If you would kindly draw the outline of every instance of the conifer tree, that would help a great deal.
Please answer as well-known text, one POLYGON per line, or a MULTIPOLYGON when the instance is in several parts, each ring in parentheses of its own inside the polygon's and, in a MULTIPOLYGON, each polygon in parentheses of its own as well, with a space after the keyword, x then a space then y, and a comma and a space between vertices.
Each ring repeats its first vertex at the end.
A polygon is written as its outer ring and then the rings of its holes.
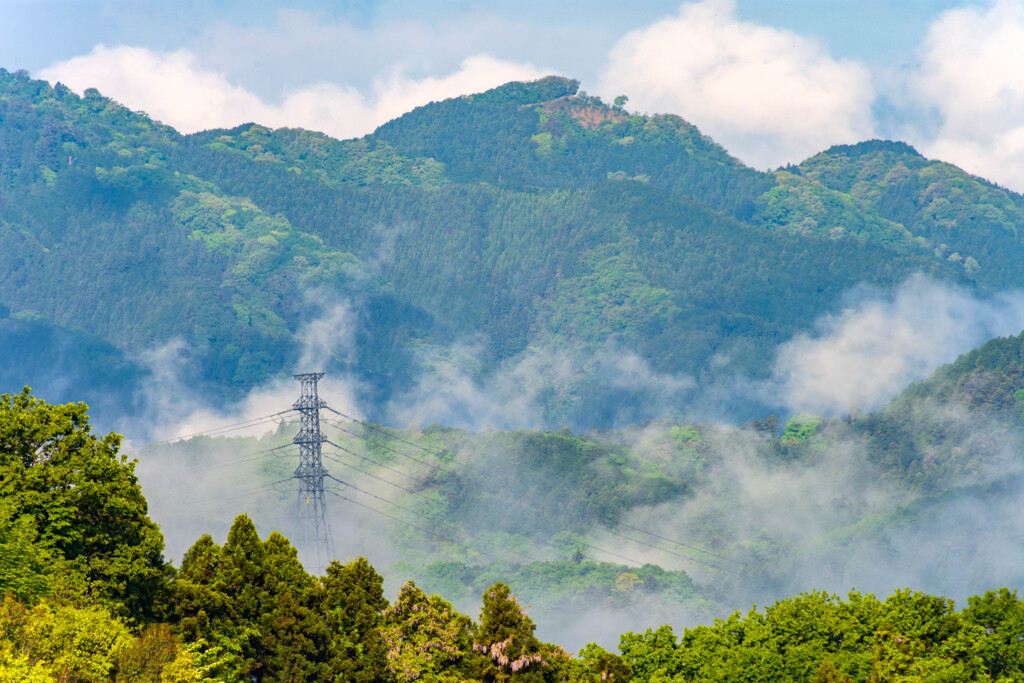
POLYGON ((370 683, 387 679, 385 645, 381 635, 382 613, 388 604, 383 595, 383 580, 366 558, 360 557, 344 565, 332 560, 322 580, 324 590, 323 609, 332 637, 330 648, 330 666, 334 675, 356 683, 370 683))

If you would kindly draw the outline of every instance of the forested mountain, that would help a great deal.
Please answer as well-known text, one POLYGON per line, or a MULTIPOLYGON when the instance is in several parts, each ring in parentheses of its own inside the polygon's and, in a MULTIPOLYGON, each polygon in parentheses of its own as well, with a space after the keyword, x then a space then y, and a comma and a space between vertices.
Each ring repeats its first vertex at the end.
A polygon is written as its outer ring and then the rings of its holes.
MULTIPOLYGON (((359 140, 338 141, 314 132, 249 126, 184 136, 89 90, 84 96, 6 70, 0 74, 0 225, 6 247, 0 255, 0 302, 13 320, 45 324, 105 340, 125 353, 122 393, 130 396, 156 349, 173 348, 180 377, 226 399, 306 361, 355 379, 368 414, 387 420, 393 399, 448 364, 480 383, 499 370, 567 363, 571 373, 551 373, 535 393, 543 424, 583 427, 693 412, 703 389, 722 377, 765 375, 774 348, 837 307, 843 292, 860 283, 889 288, 914 273, 988 289, 1019 286, 1022 243, 1016 232, 1024 205, 1020 197, 896 143, 874 142, 828 150, 797 166, 763 174, 746 167, 678 116, 635 116, 578 91, 576 81, 553 77, 423 106, 359 140), (675 393, 657 400, 617 377, 607 358, 636 357, 650 372, 674 379, 675 393), (348 312, 344 325, 311 356, 311 325, 339 308, 348 312)), ((52 388, 61 393, 89 386, 73 379, 52 388)), ((96 348, 84 346, 78 366, 91 366, 96 348)), ((25 366, 45 367, 38 357, 25 366)))

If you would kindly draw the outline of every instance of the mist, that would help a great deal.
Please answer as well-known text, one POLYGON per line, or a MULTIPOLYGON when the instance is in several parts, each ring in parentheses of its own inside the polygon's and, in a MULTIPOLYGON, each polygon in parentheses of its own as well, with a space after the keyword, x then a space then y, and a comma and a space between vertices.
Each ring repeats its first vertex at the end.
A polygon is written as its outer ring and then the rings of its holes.
POLYGON ((941 365, 995 337, 1017 334, 1024 326, 1024 292, 990 294, 938 282, 924 275, 915 275, 890 291, 864 286, 847 293, 842 311, 817 319, 812 332, 798 334, 776 350, 771 379, 755 386, 764 401, 790 412, 811 412, 832 416, 857 411, 875 411, 911 383, 922 380, 941 365))
MULTIPOLYGON (((894 474, 872 422, 901 389, 991 337, 1024 328, 1024 301, 1018 293, 986 295, 915 276, 889 292, 863 288, 848 293, 844 308, 776 349, 769 381, 738 378, 736 382, 783 409, 779 424, 705 421, 681 428, 702 390, 692 378, 654 373, 645 359, 625 349, 532 350, 487 378, 479 375, 480 340, 421 351, 421 374, 412 389, 387 404, 387 422, 401 431, 370 431, 360 423, 326 411, 324 463, 331 475, 328 509, 336 556, 343 561, 365 554, 384 575, 391 593, 409 577, 476 617, 481 592, 492 580, 506 580, 536 620, 540 637, 574 649, 591 640, 614 649, 619 634, 669 623, 677 630, 808 590, 888 592, 906 586, 963 601, 969 595, 1022 581, 1024 525, 1013 508, 1024 490, 1020 428, 964 404, 931 400, 915 403, 909 418, 918 430, 938 424, 944 441, 915 444, 920 474, 894 474), (551 423, 551 397, 570 398, 585 371, 602 391, 641 397, 609 413, 609 428, 549 433, 544 438, 574 440, 597 453, 583 468, 579 481, 596 480, 612 471, 656 473, 679 487, 653 505, 635 497, 612 515, 584 505, 573 522, 566 516, 583 489, 567 488, 561 465, 518 444, 551 423), (598 593, 547 587, 531 578, 544 562, 567 561, 573 544, 586 550, 580 571, 642 574, 648 564, 664 568, 667 577, 598 593), (441 573, 453 560, 464 574, 459 585, 441 573), (665 592, 685 575, 693 588, 665 592)), ((147 355, 152 397, 136 432, 169 439, 146 447, 136 440, 129 445, 154 517, 165 532, 168 556, 175 560, 204 532, 222 541, 236 513, 248 512, 263 535, 278 528, 294 539, 295 486, 288 480, 296 464, 294 415, 255 420, 287 410, 298 396, 298 383, 284 379, 266 383, 229 408, 195 407, 180 379, 188 354, 180 341, 147 355), (242 426, 217 438, 170 439, 236 423, 242 426)), ((309 305, 317 312, 301 330, 303 372, 354 352, 359 307, 350 301, 315 298, 309 305)), ((350 377, 326 375, 319 395, 345 416, 363 419, 361 384, 350 377)))

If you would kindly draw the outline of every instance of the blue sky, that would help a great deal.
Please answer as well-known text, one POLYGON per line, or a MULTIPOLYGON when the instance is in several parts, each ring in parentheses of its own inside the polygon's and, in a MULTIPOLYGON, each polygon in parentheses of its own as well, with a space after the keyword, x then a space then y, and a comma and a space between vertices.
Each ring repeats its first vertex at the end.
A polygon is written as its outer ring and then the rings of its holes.
POLYGON ((584 89, 609 99, 620 93, 630 96, 628 108, 642 113, 673 112, 691 121, 745 162, 762 169, 798 161, 831 145, 875 137, 904 139, 929 156, 947 160, 1013 189, 1024 190, 1024 0, 955 1, 951 0, 732 0, 611 2, 591 0, 497 2, 484 0, 267 2, 233 0, 160 2, 141 0, 0 0, 0 66, 63 82, 80 91, 89 86, 186 132, 255 120, 273 126, 302 126, 342 137, 364 135, 383 122, 428 101, 489 88, 504 81, 556 73, 581 79, 584 89))

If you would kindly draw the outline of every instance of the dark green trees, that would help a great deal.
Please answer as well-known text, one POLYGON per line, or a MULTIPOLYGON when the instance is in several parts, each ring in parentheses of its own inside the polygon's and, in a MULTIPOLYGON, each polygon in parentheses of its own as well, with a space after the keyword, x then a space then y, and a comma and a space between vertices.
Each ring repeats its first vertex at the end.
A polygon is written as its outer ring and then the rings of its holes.
POLYGON ((335 561, 330 564, 322 581, 322 604, 327 626, 331 632, 330 653, 331 670, 350 682, 367 683, 386 679, 385 644, 381 634, 382 614, 388 603, 383 594, 383 579, 365 558, 360 557, 344 565, 335 561))
POLYGON ((243 514, 236 519, 223 546, 218 546, 208 535, 200 538, 187 553, 172 588, 175 601, 174 620, 183 640, 201 653, 201 658, 227 680, 249 680, 283 683, 328 680, 339 680, 369 683, 389 680, 381 631, 382 612, 388 605, 383 596, 383 580, 364 557, 343 565, 334 561, 319 581, 305 572, 287 538, 274 531, 262 542, 251 519, 243 514))
POLYGON ((243 514, 237 518, 223 547, 217 546, 209 536, 203 536, 186 554, 179 574, 172 587, 175 598, 175 619, 182 638, 206 655, 223 675, 231 679, 282 682, 317 680, 330 675, 330 634, 321 610, 321 587, 301 567, 295 550, 281 534, 275 532, 262 542, 251 520, 243 514))
POLYGON ((484 593, 480 621, 473 634, 473 650, 484 655, 481 679, 489 683, 513 680, 534 683, 557 680, 559 671, 565 668, 568 662, 568 655, 560 647, 543 643, 534 635, 535 625, 512 595, 508 585, 498 581, 484 593))

